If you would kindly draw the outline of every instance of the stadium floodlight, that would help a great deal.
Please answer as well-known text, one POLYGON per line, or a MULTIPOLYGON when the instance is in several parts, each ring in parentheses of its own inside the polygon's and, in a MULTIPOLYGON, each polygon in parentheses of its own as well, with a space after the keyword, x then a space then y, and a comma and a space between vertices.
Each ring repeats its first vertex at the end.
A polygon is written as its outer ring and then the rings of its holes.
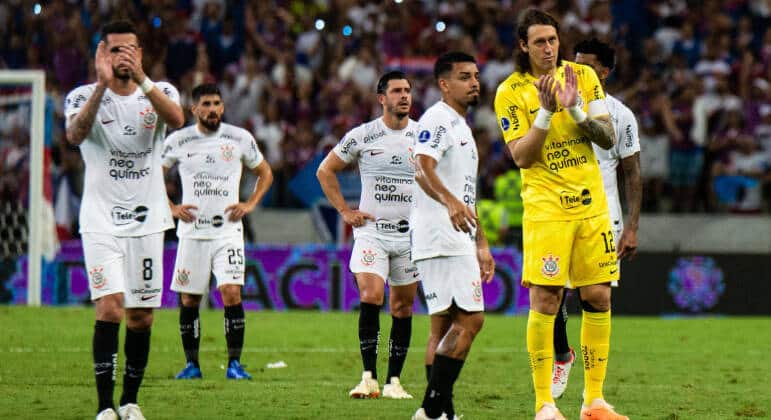
POLYGON ((42 252, 41 219, 43 212, 44 115, 45 97, 45 73, 40 70, 0 70, 0 85, 21 85, 28 84, 32 86, 31 102, 30 147, 29 204, 27 223, 28 230, 27 267, 27 304, 31 306, 41 306, 41 287, 42 277, 41 266, 42 252))

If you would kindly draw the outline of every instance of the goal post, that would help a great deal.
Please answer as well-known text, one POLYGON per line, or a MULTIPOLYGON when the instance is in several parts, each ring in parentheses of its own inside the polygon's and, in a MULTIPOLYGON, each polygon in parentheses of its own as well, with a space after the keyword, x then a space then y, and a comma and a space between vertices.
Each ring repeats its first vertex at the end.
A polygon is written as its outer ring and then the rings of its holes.
POLYGON ((32 85, 30 129, 29 204, 27 221, 28 229, 27 262, 27 305, 32 306, 41 306, 42 260, 42 229, 41 218, 43 214, 43 181, 44 147, 45 89, 45 73, 41 70, 0 70, 0 85, 32 85))

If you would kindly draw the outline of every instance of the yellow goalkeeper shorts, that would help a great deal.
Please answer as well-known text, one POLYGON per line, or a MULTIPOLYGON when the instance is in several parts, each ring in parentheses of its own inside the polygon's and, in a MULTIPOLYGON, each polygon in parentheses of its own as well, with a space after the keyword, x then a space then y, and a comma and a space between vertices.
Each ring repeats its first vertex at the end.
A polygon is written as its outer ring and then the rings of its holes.
POLYGON ((585 219, 565 221, 523 221, 523 266, 522 285, 527 287, 531 285, 579 287, 619 280, 619 270, 613 233, 608 214, 585 219))

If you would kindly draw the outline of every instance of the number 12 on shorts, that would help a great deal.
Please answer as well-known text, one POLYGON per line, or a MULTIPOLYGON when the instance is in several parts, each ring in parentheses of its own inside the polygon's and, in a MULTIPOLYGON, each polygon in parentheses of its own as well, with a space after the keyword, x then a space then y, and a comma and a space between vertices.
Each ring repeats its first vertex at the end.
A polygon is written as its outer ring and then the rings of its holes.
POLYGON ((603 232, 604 233, 601 233, 603 240, 603 241, 605 248, 605 253, 609 253, 614 252, 616 251, 614 243, 613 231, 608 231, 607 233, 603 232))

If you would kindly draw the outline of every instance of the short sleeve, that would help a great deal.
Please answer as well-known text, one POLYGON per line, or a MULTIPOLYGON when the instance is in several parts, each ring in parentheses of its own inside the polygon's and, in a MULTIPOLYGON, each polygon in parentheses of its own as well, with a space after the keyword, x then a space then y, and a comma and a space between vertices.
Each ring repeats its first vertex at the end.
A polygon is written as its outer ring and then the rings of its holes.
POLYGON ((609 114, 605 100, 605 94, 598 77, 595 72, 590 66, 580 65, 577 69, 580 84, 579 89, 582 94, 582 98, 588 105, 588 114, 590 118, 596 117, 609 114))
POLYGON ((250 169, 256 168, 264 159, 264 157, 257 145, 255 138, 251 134, 244 130, 244 138, 246 141, 241 141, 242 149, 242 162, 250 169))
POLYGON ((158 89, 160 89, 162 93, 168 97, 174 102, 179 105, 180 103, 180 96, 178 90, 171 84, 167 82, 158 82, 156 85, 158 89))
POLYGON ((363 143, 359 135, 359 127, 358 127, 345 134, 345 135, 337 145, 333 148, 333 152, 342 160, 346 163, 349 164, 358 159, 363 143))
POLYGON ((432 157, 438 162, 451 146, 449 130, 450 126, 450 122, 446 119, 441 117, 434 112, 430 115, 425 115, 419 120, 418 136, 414 151, 415 156, 423 154, 432 157))
POLYGON ((65 123, 66 127, 69 127, 71 117, 78 114, 85 105, 93 92, 93 88, 89 85, 81 86, 73 90, 66 96, 64 105, 65 123))
POLYGON ((161 153, 162 166, 166 168, 170 168, 179 161, 178 152, 177 154, 178 149, 175 145, 177 136, 175 134, 179 132, 175 132, 165 138, 164 142, 162 155, 161 153))
POLYGON ((619 126, 617 128, 617 139, 619 151, 619 155, 622 159, 631 156, 640 151, 640 145, 637 121, 632 113, 628 108, 624 110, 618 122, 619 126))
POLYGON ((496 94, 494 105, 499 127, 501 129, 504 141, 508 143, 524 136, 530 128, 530 124, 526 114, 526 109, 519 103, 515 100, 515 92, 511 90, 508 86, 501 86, 496 94))

